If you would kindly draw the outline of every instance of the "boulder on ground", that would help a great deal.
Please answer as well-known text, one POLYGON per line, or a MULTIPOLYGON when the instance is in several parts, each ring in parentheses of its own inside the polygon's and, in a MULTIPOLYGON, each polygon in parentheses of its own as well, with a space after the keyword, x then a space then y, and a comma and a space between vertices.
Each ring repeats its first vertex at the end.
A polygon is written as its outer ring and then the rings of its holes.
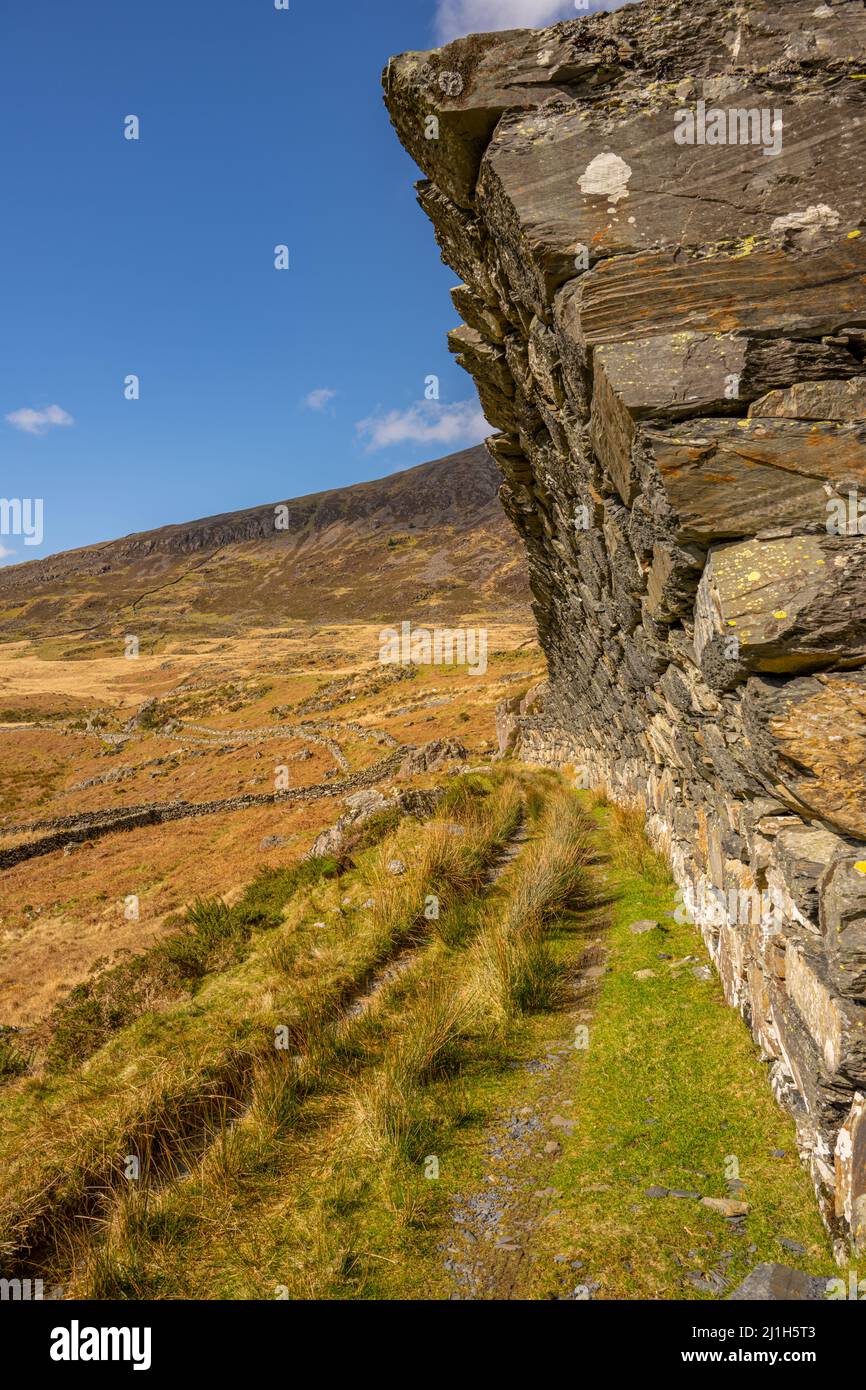
POLYGON ((798 1270, 778 1263, 764 1262, 755 1267, 728 1297, 728 1301, 820 1301, 825 1299, 828 1279, 818 1276, 810 1276, 798 1270))
POLYGON ((334 824, 320 832, 305 858, 327 857, 340 858, 348 849, 352 833, 377 814, 396 808, 402 814, 412 815, 418 819, 425 819, 432 815, 443 794, 441 788, 394 791, 389 797, 376 790, 364 790, 353 793, 343 800, 347 810, 334 824))
POLYGON ((428 771, 437 771, 450 762, 458 762, 465 763, 467 759, 467 749, 457 739, 437 739, 409 752, 401 765, 399 775, 404 778, 428 771))

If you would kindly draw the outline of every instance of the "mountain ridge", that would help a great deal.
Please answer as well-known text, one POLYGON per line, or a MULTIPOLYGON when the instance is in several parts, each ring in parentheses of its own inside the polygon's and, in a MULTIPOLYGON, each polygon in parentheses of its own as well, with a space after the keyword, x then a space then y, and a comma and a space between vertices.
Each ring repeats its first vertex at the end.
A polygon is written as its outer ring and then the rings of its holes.
POLYGON ((484 446, 476 446, 381 478, 134 533, 0 569, 0 616, 7 639, 73 630, 104 633, 130 609, 147 626, 217 620, 265 625, 281 617, 320 620, 384 618, 423 603, 434 617, 453 617, 491 602, 518 616, 528 615, 528 591, 521 547, 497 498, 502 476, 484 446))
MULTIPOLYGON (((397 511, 392 519, 396 523, 418 514, 418 484, 428 480, 455 484, 457 468, 465 469, 464 492, 474 493, 478 507, 495 503, 502 476, 482 444, 381 477, 254 506, 156 527, 27 560, 0 569, 0 588, 9 574, 32 573, 56 560, 102 556, 108 550, 124 555, 161 553, 186 553, 254 539, 271 540, 275 529, 274 518, 276 507, 287 506, 297 514, 303 508, 303 525, 320 521, 319 530, 337 520, 358 519, 339 515, 334 509, 340 498, 371 499, 372 508, 366 515, 374 515, 383 490, 411 502, 402 516, 397 511), (182 544, 185 537, 196 543, 182 544), (406 481, 405 490, 398 486, 406 481)), ((453 494, 449 512, 455 520, 453 494)))

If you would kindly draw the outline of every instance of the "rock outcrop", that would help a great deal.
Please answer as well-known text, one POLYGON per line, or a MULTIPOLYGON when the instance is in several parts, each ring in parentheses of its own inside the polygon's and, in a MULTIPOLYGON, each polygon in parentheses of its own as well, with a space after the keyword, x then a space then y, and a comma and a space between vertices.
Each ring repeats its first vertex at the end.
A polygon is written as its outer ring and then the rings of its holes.
POLYGON ((502 503, 526 543, 536 617, 550 672, 547 693, 502 711, 503 744, 536 761, 575 765, 583 782, 646 807, 649 832, 669 856, 685 907, 701 927, 731 1003, 742 1010, 768 1062, 775 1092, 790 1109, 837 1247, 866 1251, 866 269, 866 8, 855 1, 647 0, 609 15, 459 40, 439 50, 392 58, 384 75, 386 102, 399 136, 426 176, 417 188, 446 261, 462 280, 452 297, 464 324, 449 335, 456 358, 473 374, 493 435, 487 446, 503 472, 502 503))
POLYGON ((387 796, 376 790, 355 792, 343 800, 347 810, 336 822, 319 834, 305 857, 309 859, 326 857, 343 858, 350 850, 356 833, 374 816, 393 811, 422 820, 431 816, 445 792, 439 788, 402 791, 394 790, 387 796))

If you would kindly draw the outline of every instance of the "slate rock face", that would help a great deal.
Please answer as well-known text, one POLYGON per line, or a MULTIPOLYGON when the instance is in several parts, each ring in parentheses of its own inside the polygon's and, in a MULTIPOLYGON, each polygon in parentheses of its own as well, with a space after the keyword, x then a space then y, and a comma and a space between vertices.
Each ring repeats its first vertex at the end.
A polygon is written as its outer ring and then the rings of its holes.
POLYGON ((577 769, 580 783, 646 808, 649 833, 669 857, 686 906, 703 933, 731 1004, 741 1009, 768 1061, 775 1094, 791 1109, 826 1219, 840 1241, 866 1252, 866 374, 866 7, 853 1, 645 0, 643 4, 538 30, 472 36, 435 51, 392 58, 384 75, 386 103, 400 139, 426 174, 417 189, 444 256, 463 282, 451 296, 464 325, 448 335, 452 350, 474 378, 492 433, 487 445, 503 476, 500 499, 527 547, 535 614, 550 673, 547 690, 503 703, 498 720, 502 751, 577 769))

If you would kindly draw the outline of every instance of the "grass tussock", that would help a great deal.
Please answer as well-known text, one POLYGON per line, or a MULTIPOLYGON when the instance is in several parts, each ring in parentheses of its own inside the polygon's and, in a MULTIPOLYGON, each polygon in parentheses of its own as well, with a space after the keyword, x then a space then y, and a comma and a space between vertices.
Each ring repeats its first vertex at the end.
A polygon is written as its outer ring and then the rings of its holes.
POLYGON ((479 936, 475 950, 472 990, 479 1014, 487 1017, 500 1031, 522 1014, 557 1007, 563 995, 561 973, 552 955, 541 924, 534 921, 526 924, 518 931, 509 930, 500 922, 492 922, 479 936))
POLYGON ((357 1145, 368 1159, 398 1158, 414 1164, 424 1155, 435 1131, 425 1090, 430 1083, 455 1073, 460 1064, 463 1044, 470 1030, 471 1016, 466 1000, 446 985, 431 980, 415 999, 404 1031, 388 1051, 383 1066, 352 1088, 349 1110, 357 1145))
POLYGON ((642 809, 604 801, 597 804, 605 806, 611 838, 611 867, 620 874, 635 875, 655 886, 667 886, 670 882, 670 869, 663 855, 653 848, 646 837, 646 816, 642 809))
POLYGON ((550 800, 540 821, 539 836, 522 860, 509 900, 507 922, 516 928, 531 920, 542 921, 559 911, 586 905, 589 893, 586 869, 591 857, 591 825, 577 800, 570 792, 562 792, 550 800))
POLYGON ((495 1032, 503 1033, 521 1014, 557 1008, 563 999, 564 983, 547 938, 546 927, 553 915, 586 905, 589 897, 587 866, 591 857, 590 825, 574 796, 565 792, 552 798, 540 819, 540 831, 538 841, 525 853, 515 872, 505 912, 493 915, 480 932, 473 948, 468 990, 477 1017, 495 1032))

